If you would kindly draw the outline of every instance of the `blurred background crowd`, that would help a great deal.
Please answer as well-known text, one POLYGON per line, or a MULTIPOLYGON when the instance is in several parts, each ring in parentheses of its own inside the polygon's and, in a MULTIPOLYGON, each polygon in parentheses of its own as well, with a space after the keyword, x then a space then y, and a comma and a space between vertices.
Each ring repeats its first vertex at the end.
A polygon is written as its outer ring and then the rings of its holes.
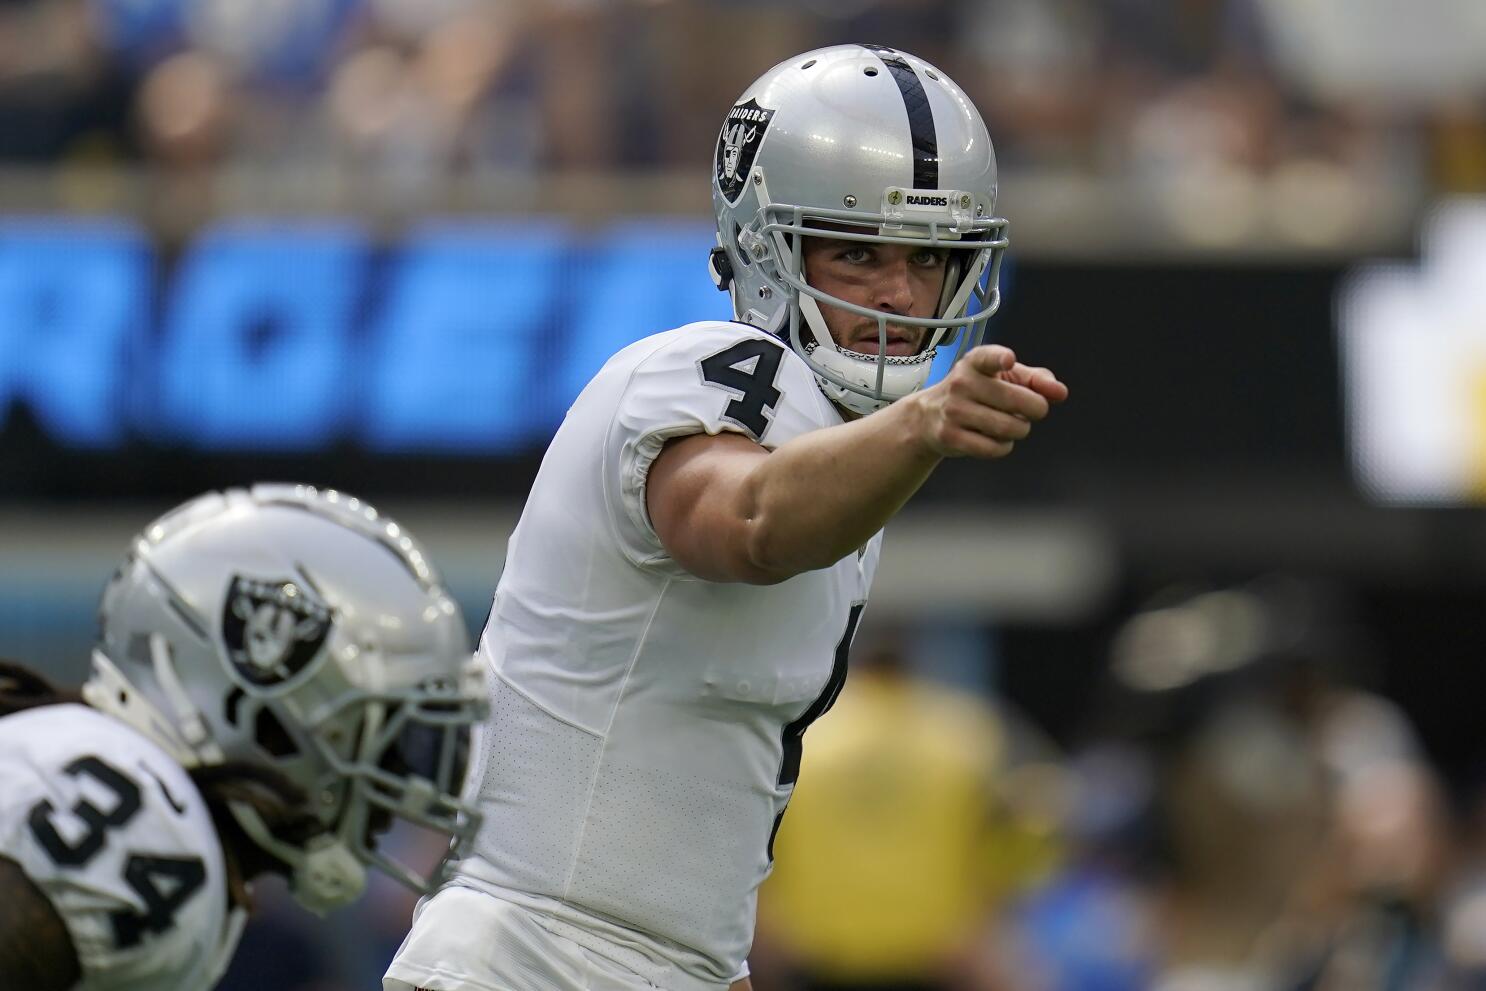
POLYGON ((811 788, 801 790, 776 872, 764 889, 759 986, 810 989, 1184 991, 1477 988, 1486 980, 1480 793, 1451 793, 1422 750, 1408 716, 1378 692, 1380 657, 1353 604, 1327 584, 1272 574, 1235 587, 1169 587, 1115 628, 1092 701, 1071 738, 1055 743, 1005 699, 993 703, 914 675, 913 653, 885 636, 857 656, 856 679, 811 744, 811 788))
POLYGON ((1380 186, 1472 192, 1486 189, 1486 124, 1478 98, 1486 25, 1476 5, 1443 0, 1415 3, 1255 0, 238 0, 7 0, 0 4, 0 163, 50 162, 75 179, 66 195, 82 200, 108 194, 85 181, 101 167, 128 162, 176 176, 221 167, 332 172, 338 186, 366 177, 403 196, 461 175, 704 168, 722 108, 763 67, 812 46, 877 39, 920 54, 950 72, 982 107, 1006 167, 1044 172, 1130 176, 1175 198, 1196 184, 1243 188, 1256 183, 1366 205, 1366 190, 1380 186))
MULTIPOLYGON (((703 278, 711 158, 722 114, 752 78, 789 54, 836 42, 876 42, 921 54, 956 78, 983 111, 996 144, 1013 243, 995 336, 1070 381, 1075 397, 1007 466, 947 465, 894 528, 841 702, 813 727, 761 904, 756 991, 1449 991, 1486 987, 1486 743, 1480 732, 1486 572, 1486 207, 1446 198, 1486 193, 1486 6, 1472 0, 299 0, 0 0, 0 651, 75 680, 84 665, 97 592, 133 528, 198 489, 282 478, 356 490, 423 536, 472 622, 483 616, 538 445, 373 449, 355 431, 293 436, 248 415, 302 388, 254 392, 312 350, 298 338, 353 342, 336 360, 364 354, 383 306, 396 333, 466 348, 450 364, 471 367, 520 317, 543 360, 663 328, 622 323, 657 294, 703 278), (222 434, 66 431, 64 391, 124 416, 133 399, 69 376, 69 349, 96 345, 68 294, 116 285, 72 258, 77 216, 121 219, 162 263, 119 278, 120 339, 132 360, 184 332, 243 343, 225 369, 251 378, 222 434), (275 228, 249 251, 171 268, 220 221, 351 217, 394 246, 424 217, 490 224, 402 260, 354 249, 296 275, 299 227, 275 228), (626 264, 597 279, 606 247, 536 242, 498 225, 535 212, 587 224, 686 218, 704 237, 657 262, 629 229, 626 264), (499 298, 516 282, 541 283, 530 317, 463 289, 488 278, 499 298), (554 275, 495 277, 539 250, 564 259, 554 275), (601 283, 608 338, 572 329, 601 283), (229 305, 172 308, 184 285, 229 305), (54 220, 69 233, 54 245, 36 231, 54 220), (501 251, 463 255, 479 236, 501 251)), ((372 989, 405 929, 412 899, 380 880, 354 912, 315 921, 270 884, 225 991, 372 989)), ((452 371, 429 365, 430 388, 403 405, 456 406, 475 392, 435 389, 452 371)), ((178 379, 226 389, 180 347, 159 363, 178 379)), ((331 361, 321 390, 338 397, 367 387, 331 361)), ((137 246, 99 239, 108 264, 134 265, 137 246)), ((573 375, 512 359, 511 380, 573 375)), ((384 362, 393 380, 417 362, 416 347, 384 362)))

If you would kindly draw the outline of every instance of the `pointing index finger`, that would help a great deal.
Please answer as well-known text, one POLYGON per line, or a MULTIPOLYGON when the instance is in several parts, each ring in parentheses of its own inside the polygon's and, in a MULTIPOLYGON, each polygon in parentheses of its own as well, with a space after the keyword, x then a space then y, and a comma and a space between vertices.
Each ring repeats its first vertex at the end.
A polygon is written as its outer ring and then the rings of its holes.
POLYGON ((1068 397, 1068 387, 1059 380, 1051 370, 1044 367, 1028 366, 1018 363, 1000 376, 1006 380, 1035 391, 1051 402, 1061 402, 1068 397))
POLYGON ((985 374, 992 375, 1010 370, 1015 367, 1016 362, 1014 353, 1003 345, 981 345, 968 352, 966 359, 974 369, 985 374))

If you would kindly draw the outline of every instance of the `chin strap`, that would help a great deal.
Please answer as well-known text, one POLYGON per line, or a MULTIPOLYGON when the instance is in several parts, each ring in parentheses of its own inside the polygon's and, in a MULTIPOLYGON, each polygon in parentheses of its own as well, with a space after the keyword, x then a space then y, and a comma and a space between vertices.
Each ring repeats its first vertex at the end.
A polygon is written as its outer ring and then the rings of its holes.
MULTIPOLYGON (((936 350, 932 345, 913 360, 894 359, 882 364, 876 355, 862 355, 842 349, 831 337, 818 303, 813 296, 803 292, 798 295, 798 316, 793 319, 800 323, 798 338, 808 355, 803 355, 823 393, 835 403, 856 414, 866 415, 886 407, 895 401, 922 388, 929 375, 936 350), (881 397, 861 393, 832 380, 823 370, 867 389, 874 389, 881 380, 881 397), (814 338, 814 347, 805 336, 807 332, 814 338)), ((797 334, 793 324, 790 329, 791 338, 797 334)), ((800 351, 792 338, 790 345, 800 351)))
POLYGON ((349 904, 360 896, 366 885, 366 869, 340 838, 327 833, 316 836, 300 848, 275 837, 256 810, 245 803, 231 802, 228 807, 241 828, 258 845, 291 868, 290 886, 295 899, 307 909, 321 915, 349 904))

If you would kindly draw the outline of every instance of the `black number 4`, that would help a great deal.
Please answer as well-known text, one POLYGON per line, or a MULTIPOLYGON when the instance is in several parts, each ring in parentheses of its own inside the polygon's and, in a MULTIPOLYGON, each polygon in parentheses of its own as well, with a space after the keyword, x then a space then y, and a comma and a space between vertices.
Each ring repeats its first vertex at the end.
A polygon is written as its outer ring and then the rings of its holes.
POLYGON ((117 947, 126 948, 139 944, 145 932, 161 933, 173 924, 176 910, 190 898, 205 881, 205 870, 200 858, 161 857, 132 854, 127 861, 124 872, 125 880, 145 903, 145 913, 117 912, 111 916, 117 947))
MULTIPOLYGON (((35 804, 28 813, 28 823, 37 842, 59 866, 81 868, 102 850, 109 829, 125 827, 143 807, 140 787, 122 772, 96 756, 84 756, 73 761, 63 769, 69 776, 90 776, 114 794, 113 807, 105 812, 86 799, 80 799, 70 811, 89 828, 76 842, 66 842, 53 823, 54 806, 46 799, 35 804)), ((124 949, 139 944, 145 932, 160 933, 173 924, 175 912, 204 884, 206 873, 200 858, 183 858, 130 854, 124 866, 124 880, 146 905, 144 914, 122 911, 111 914, 117 946, 124 949)))
POLYGON ((770 412, 777 407, 782 395, 775 382, 784 352, 783 345, 761 338, 748 338, 698 362, 704 382, 738 394, 726 406, 723 415, 747 429, 756 440, 761 440, 771 421, 770 412), (744 370, 751 361, 752 369, 744 370))
MULTIPOLYGON (((799 717, 783 728, 783 756, 777 781, 780 786, 793 785, 798 779, 803 749, 803 736, 807 728, 833 706, 843 687, 847 676, 849 650, 865 603, 859 603, 851 607, 845 631, 836 648, 831 674, 822 692, 799 717)), ((768 843, 768 856, 772 861, 774 842, 785 814, 782 809, 774 821, 768 843)))

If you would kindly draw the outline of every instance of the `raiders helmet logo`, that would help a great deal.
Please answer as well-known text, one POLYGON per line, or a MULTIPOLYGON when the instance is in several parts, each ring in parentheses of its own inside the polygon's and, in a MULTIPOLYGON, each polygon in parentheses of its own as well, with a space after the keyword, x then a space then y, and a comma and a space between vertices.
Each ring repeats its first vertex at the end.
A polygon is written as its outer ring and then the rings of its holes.
POLYGON ((756 100, 751 100, 735 106, 730 110, 718 140, 715 168, 716 182, 730 204, 738 199, 774 111, 759 106, 756 100))
POLYGON ((222 633, 229 657, 238 674, 249 683, 261 686, 281 684, 303 671, 318 654, 331 628, 333 616, 329 607, 317 600, 292 580, 258 580, 234 576, 226 597, 222 619, 222 633))

